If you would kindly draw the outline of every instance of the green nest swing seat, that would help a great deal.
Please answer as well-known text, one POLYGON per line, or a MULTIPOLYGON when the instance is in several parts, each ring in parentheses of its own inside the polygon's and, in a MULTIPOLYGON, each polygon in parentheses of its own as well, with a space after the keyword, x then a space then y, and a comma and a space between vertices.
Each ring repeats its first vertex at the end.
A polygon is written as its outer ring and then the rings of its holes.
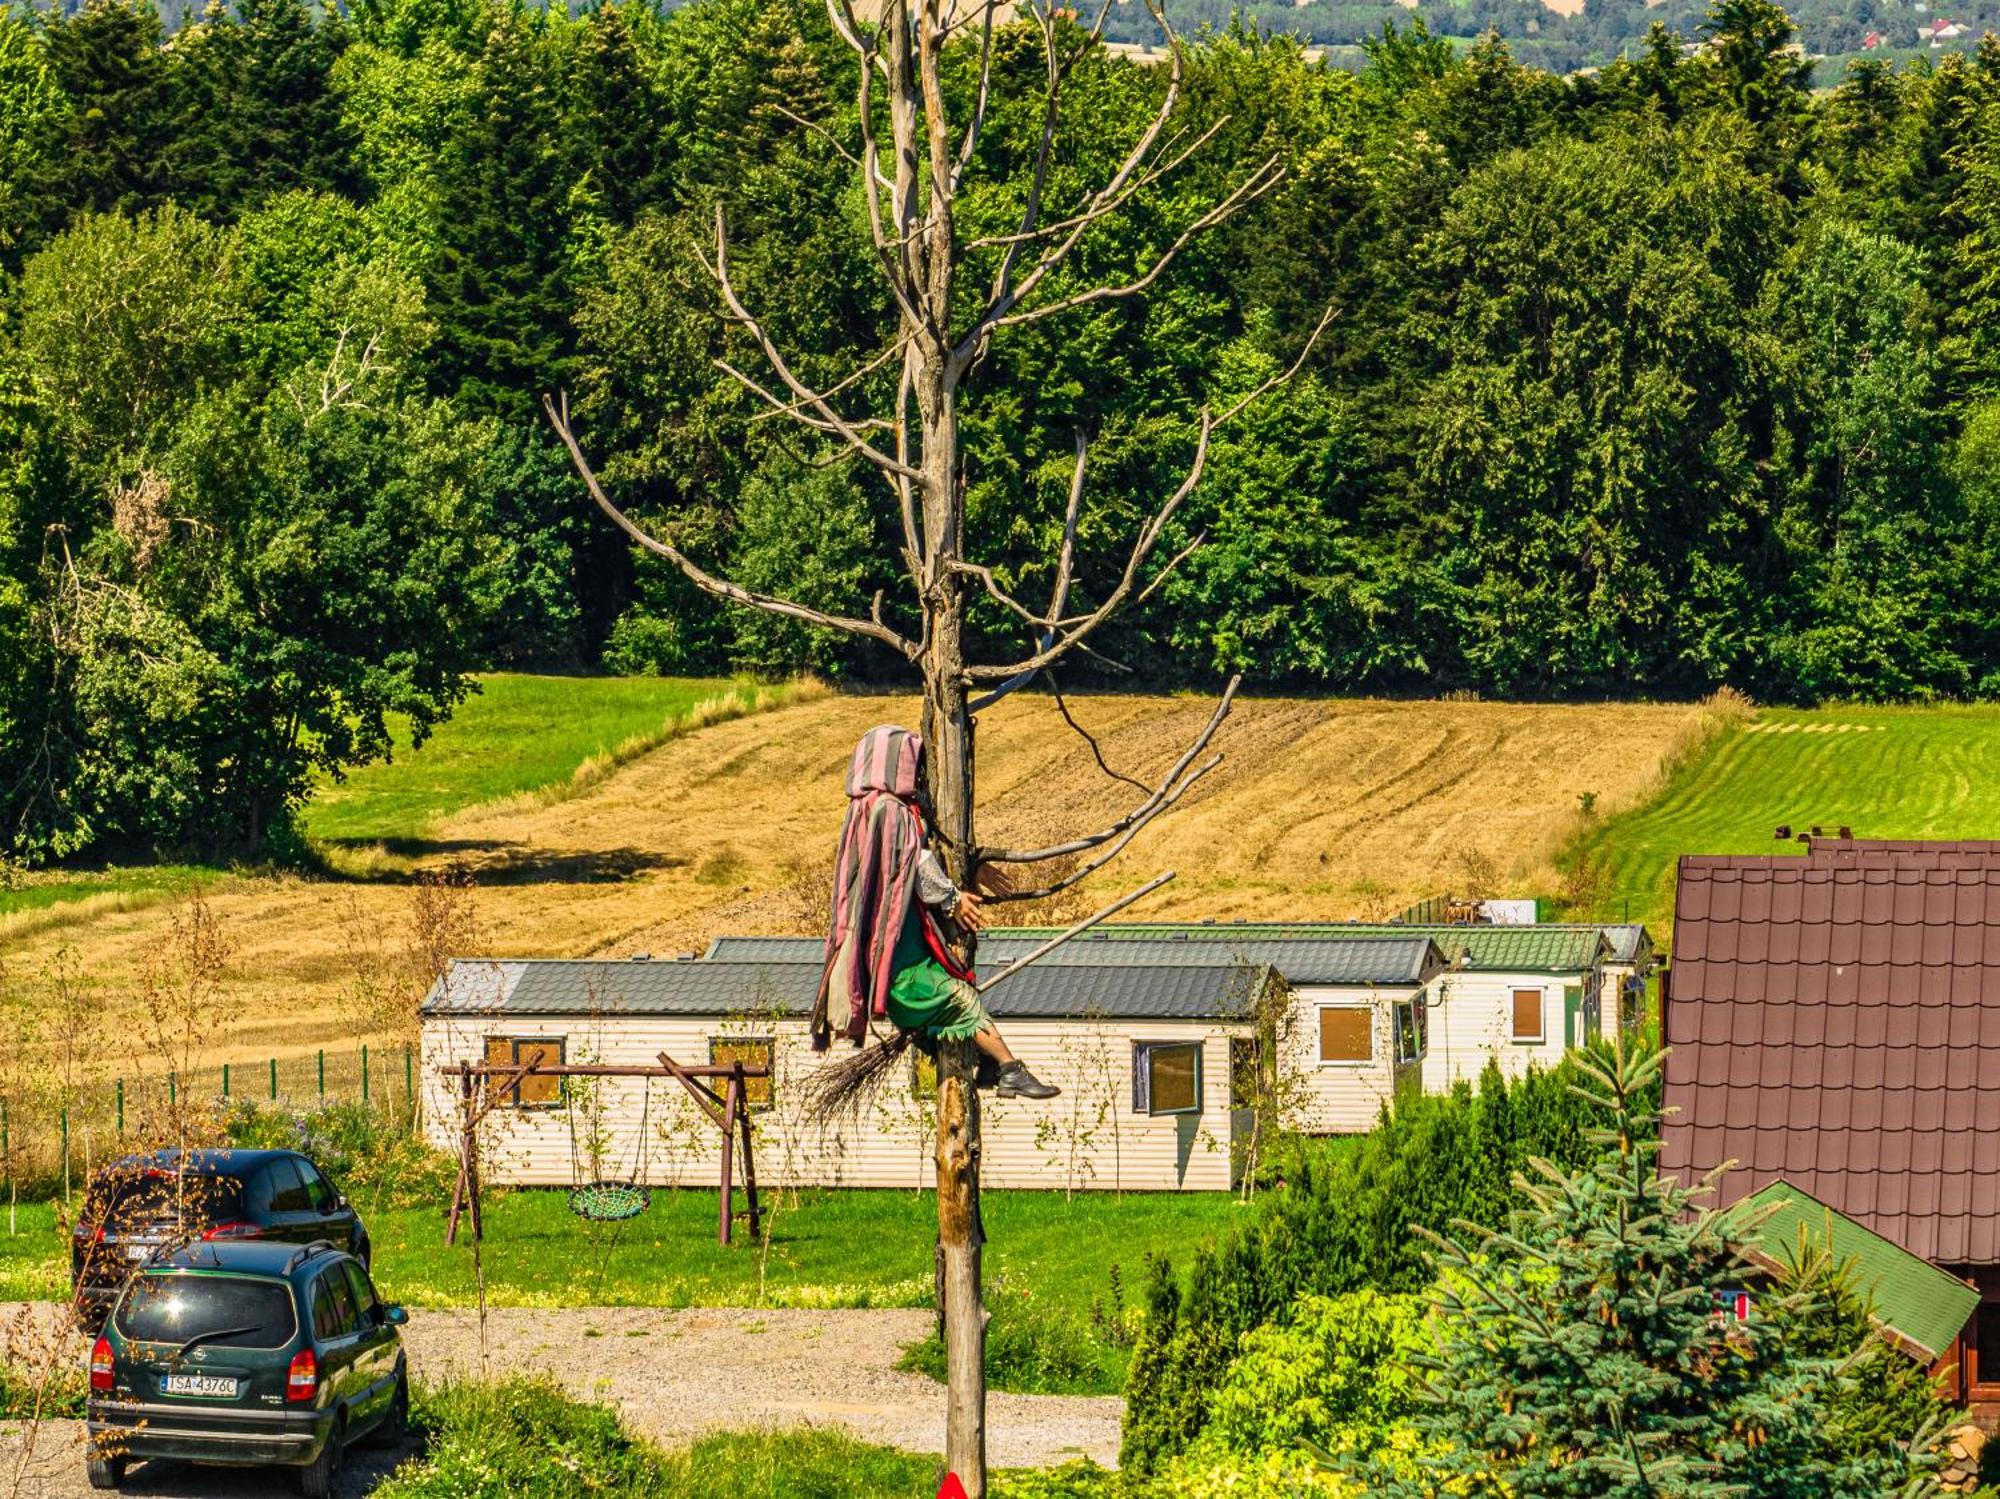
POLYGON ((583 1152, 576 1137, 576 1109, 568 1110, 573 1185, 566 1194, 569 1210, 580 1219, 602 1222, 624 1222, 646 1213, 651 1203, 648 1141, 651 1077, 644 1079, 641 1116, 634 1146, 632 1171, 627 1177, 581 1181, 583 1152))

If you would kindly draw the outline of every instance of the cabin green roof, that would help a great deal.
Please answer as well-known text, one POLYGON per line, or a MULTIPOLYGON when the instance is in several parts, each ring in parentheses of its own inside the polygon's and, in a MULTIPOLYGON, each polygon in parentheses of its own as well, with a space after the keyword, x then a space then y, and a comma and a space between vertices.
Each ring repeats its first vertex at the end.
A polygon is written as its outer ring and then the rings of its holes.
MULTIPOLYGON (((1436 943, 1448 964, 1457 965, 1462 955, 1468 971, 1580 974, 1592 968, 1609 948, 1601 927, 1481 924, 1299 923, 1222 923, 1103 923, 1087 935, 1104 939, 1237 943, 1247 947, 1264 942, 1332 941, 1427 937, 1436 943)), ((1010 935, 1034 939, 1054 935, 1057 929, 1014 930, 1010 935)))
POLYGON ((1857 1290, 1872 1302, 1873 1316, 1892 1340, 1925 1363, 1933 1362, 1949 1348, 1978 1305, 1980 1292, 1780 1178, 1748 1197, 1736 1211, 1749 1215, 1766 1208, 1770 1214, 1746 1235, 1759 1260, 1773 1266, 1790 1262, 1797 1255, 1802 1235, 1815 1247, 1830 1248, 1836 1262, 1852 1262, 1857 1290))

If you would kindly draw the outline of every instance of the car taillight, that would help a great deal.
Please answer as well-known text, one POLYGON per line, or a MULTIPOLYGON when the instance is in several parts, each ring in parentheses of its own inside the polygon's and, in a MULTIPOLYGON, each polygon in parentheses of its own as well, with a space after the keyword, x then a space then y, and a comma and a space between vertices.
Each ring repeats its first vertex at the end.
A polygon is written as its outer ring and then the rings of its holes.
POLYGON ((76 1239, 87 1244, 98 1244, 104 1242, 105 1230, 102 1225, 89 1225, 79 1222, 73 1230, 73 1234, 76 1239))
POLYGON ((288 1402, 304 1402, 313 1400, 316 1396, 318 1379, 316 1357, 310 1348, 302 1350, 294 1356, 289 1367, 286 1388, 286 1398, 288 1402))
POLYGON ((261 1225, 245 1220, 233 1220, 216 1224, 201 1235, 204 1240, 235 1239, 246 1239, 260 1237, 263 1230, 261 1225))
POLYGON ((107 1337, 99 1335, 92 1349, 89 1370, 89 1386, 92 1392, 108 1392, 113 1389, 114 1381, 113 1365, 114 1361, 112 1348, 107 1337))

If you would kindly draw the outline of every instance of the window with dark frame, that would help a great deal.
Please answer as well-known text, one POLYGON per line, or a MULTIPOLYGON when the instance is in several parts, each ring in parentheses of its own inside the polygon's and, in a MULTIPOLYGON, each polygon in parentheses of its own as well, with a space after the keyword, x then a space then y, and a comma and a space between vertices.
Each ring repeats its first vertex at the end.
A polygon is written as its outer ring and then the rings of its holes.
MULTIPOLYGON (((546 1065, 564 1065, 566 1061, 566 1038, 545 1036, 488 1036, 485 1042, 485 1061, 489 1066, 509 1071, 537 1058, 546 1065)), ((498 1080, 489 1080, 489 1086, 501 1088, 497 1106, 523 1110, 561 1108, 565 1101, 562 1077, 528 1072, 515 1084, 506 1087, 498 1080)))
MULTIPOLYGON (((761 1067, 767 1070, 764 1077, 749 1077, 744 1080, 744 1096, 747 1107, 758 1110, 771 1108, 774 1099, 772 1070, 774 1062, 774 1039, 770 1037, 710 1037, 708 1044, 710 1066, 726 1066, 739 1061, 747 1067, 761 1067)), ((719 1093, 727 1079, 713 1079, 719 1093)))
POLYGON ((1318 1010, 1319 1060, 1323 1063, 1352 1063, 1367 1062, 1373 1059, 1373 1012, 1371 1008, 1360 1006, 1325 1006, 1318 1010))
POLYGON ((1153 1116, 1202 1113, 1202 1045, 1197 1042, 1133 1042, 1133 1112, 1153 1116))
POLYGON ((1539 989, 1514 989, 1512 993, 1512 1041, 1524 1043, 1538 1043, 1545 1040, 1543 991, 1539 989))
POLYGON ((1419 1027, 1417 1002, 1399 1002, 1394 1005, 1396 1052, 1397 1063, 1413 1063, 1422 1057, 1423 1045, 1419 1027))

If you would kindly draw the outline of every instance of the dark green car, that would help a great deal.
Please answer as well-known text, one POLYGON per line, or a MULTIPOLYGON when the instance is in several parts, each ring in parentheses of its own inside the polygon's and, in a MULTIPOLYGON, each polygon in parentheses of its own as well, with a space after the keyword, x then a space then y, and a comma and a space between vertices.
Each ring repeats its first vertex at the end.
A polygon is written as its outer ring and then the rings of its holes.
POLYGON ((329 1495, 345 1446, 373 1434, 400 1439, 408 1411, 407 1375, 399 1328, 407 1321, 403 1308, 382 1303, 361 1263, 328 1244, 200 1242, 159 1257, 128 1280, 91 1352, 88 1477, 93 1489, 118 1488, 129 1462, 159 1457, 214 1464, 293 1466, 306 1496, 329 1495))

